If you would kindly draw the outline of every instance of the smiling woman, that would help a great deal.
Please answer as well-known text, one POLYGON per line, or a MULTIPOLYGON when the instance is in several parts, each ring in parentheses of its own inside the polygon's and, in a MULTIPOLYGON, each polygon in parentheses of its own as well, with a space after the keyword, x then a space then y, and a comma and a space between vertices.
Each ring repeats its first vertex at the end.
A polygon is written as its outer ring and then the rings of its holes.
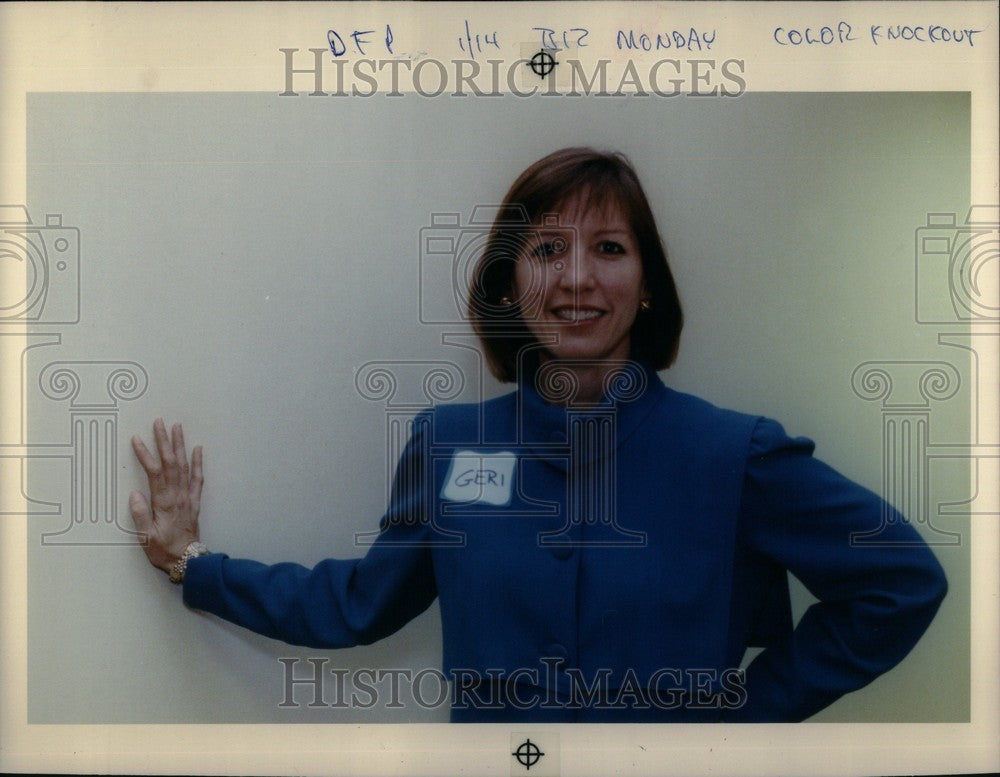
MULTIPOLYGON (((515 382, 521 371, 553 356, 586 360, 635 359, 660 370, 669 366, 676 356, 682 324, 681 304, 650 205, 634 170, 620 154, 598 154, 589 149, 569 148, 554 153, 530 166, 512 185, 500 210, 501 214, 518 213, 521 219, 498 218, 475 272, 470 291, 469 314, 495 375, 502 381, 515 382), (535 344, 552 341, 551 347, 539 350, 535 344)), ((583 394, 590 398, 600 397, 600 381, 607 373, 592 364, 583 394)))
POLYGON ((789 437, 776 421, 722 409, 666 387, 657 373, 675 359, 682 325, 680 302, 656 225, 635 171, 622 155, 566 148, 535 163, 514 182, 497 216, 470 288, 469 314, 496 378, 518 384, 515 392, 481 403, 439 406, 418 416, 400 461, 378 538, 364 558, 269 566, 208 551, 199 543, 198 516, 203 479, 202 450, 195 448, 189 468, 182 428, 154 424, 158 460, 137 437, 132 444, 149 478, 151 500, 135 492, 130 503, 150 561, 183 585, 184 602, 276 639, 320 648, 372 643, 396 631, 438 599, 441 610, 445 672, 452 686, 452 721, 601 722, 800 721, 901 662, 927 628, 947 590, 943 572, 917 531, 891 506, 812 457, 812 441, 789 437), (793 626, 787 573, 795 575, 818 600, 793 626), (878 529, 880 545, 853 547, 851 537, 878 529), (742 670, 750 647, 765 648, 742 670))

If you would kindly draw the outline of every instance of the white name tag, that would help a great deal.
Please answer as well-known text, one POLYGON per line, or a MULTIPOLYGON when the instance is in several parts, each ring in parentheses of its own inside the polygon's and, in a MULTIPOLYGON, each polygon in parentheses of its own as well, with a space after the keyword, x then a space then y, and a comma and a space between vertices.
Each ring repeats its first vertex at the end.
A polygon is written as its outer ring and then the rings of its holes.
POLYGON ((455 502, 478 503, 502 506, 510 504, 516 458, 515 453, 507 452, 488 454, 471 451, 457 451, 453 456, 441 495, 442 499, 455 502))

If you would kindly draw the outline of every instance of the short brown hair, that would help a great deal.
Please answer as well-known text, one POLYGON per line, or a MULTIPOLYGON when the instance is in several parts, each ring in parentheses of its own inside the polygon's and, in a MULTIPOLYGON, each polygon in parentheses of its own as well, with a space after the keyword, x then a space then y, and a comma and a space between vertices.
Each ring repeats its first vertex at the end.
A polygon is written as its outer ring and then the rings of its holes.
POLYGON ((631 358, 658 370, 670 366, 676 357, 683 320, 679 297, 652 211, 630 160, 618 152, 599 152, 589 148, 564 148, 537 161, 520 174, 507 193, 494 222, 487 244, 474 269, 468 303, 469 318, 484 350, 490 370, 501 382, 517 381, 519 354, 536 342, 514 307, 504 303, 514 295, 514 269, 519 249, 543 216, 556 211, 576 195, 583 195, 582 210, 617 206, 626 218, 638 243, 650 309, 638 315, 631 330, 631 358))

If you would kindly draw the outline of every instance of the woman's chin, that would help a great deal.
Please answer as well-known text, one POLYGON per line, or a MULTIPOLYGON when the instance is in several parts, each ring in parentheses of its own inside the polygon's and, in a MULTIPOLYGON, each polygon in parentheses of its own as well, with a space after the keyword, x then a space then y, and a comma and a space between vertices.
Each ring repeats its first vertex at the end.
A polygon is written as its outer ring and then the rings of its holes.
POLYGON ((592 347, 582 346, 574 347, 570 343, 548 351, 543 361, 562 362, 592 362, 595 366, 604 363, 623 360, 627 358, 627 353, 622 356, 611 354, 604 350, 592 347))

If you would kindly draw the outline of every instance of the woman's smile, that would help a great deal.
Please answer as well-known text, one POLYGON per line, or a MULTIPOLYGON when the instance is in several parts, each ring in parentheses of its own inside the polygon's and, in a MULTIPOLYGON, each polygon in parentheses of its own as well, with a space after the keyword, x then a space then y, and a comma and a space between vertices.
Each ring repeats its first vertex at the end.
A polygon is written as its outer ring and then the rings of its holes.
POLYGON ((579 325, 594 321, 604 315, 604 310, 592 308, 556 307, 552 311, 553 315, 557 318, 570 324, 579 325))

